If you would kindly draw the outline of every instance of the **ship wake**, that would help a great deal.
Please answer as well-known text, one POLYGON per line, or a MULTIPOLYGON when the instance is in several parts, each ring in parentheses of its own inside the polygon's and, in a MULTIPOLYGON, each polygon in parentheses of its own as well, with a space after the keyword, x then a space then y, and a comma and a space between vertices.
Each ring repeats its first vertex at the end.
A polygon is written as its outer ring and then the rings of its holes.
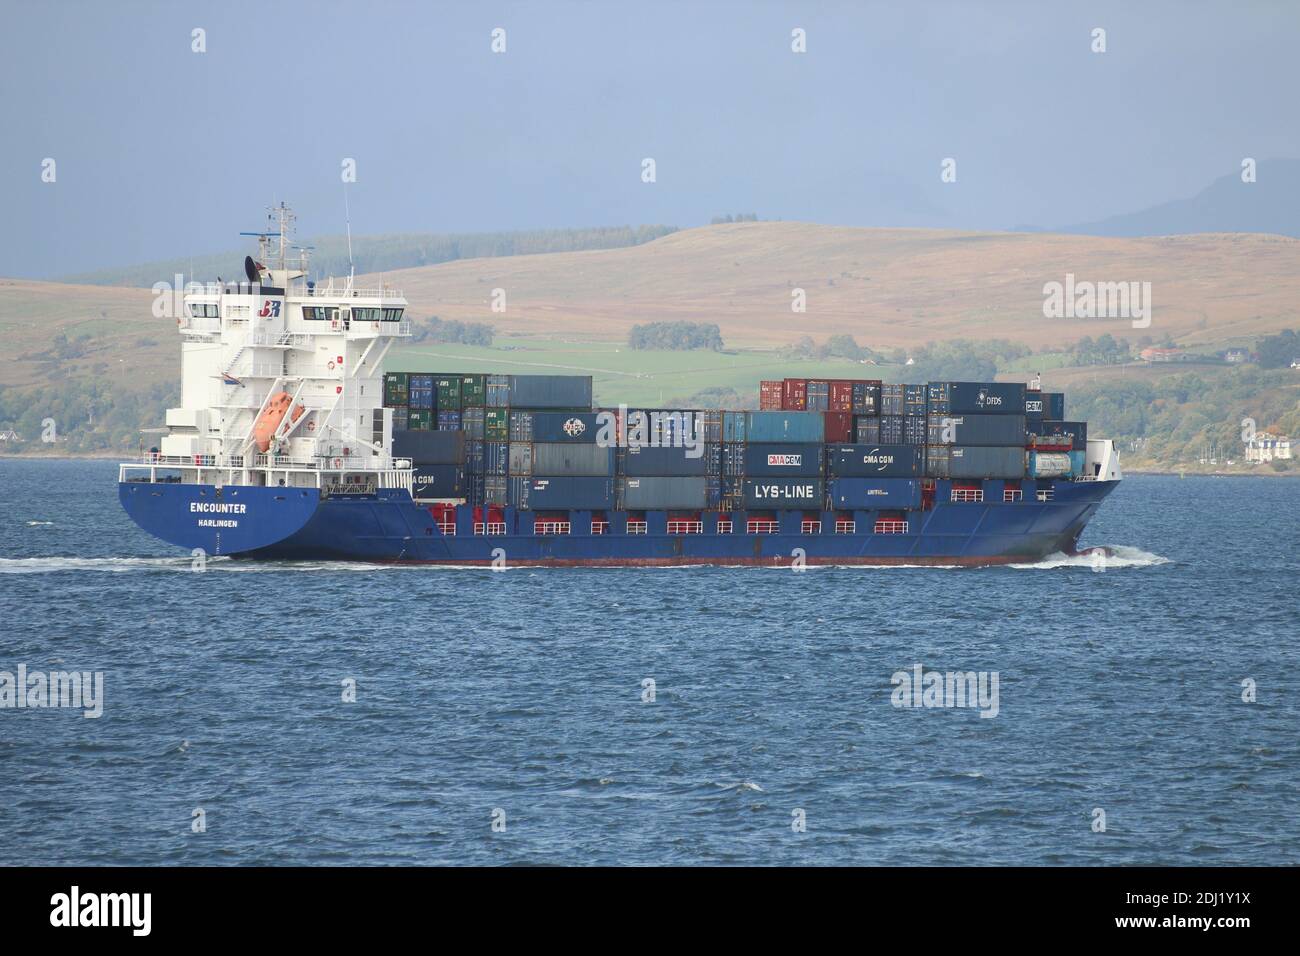
POLYGON ((1055 553, 1033 563, 1014 563, 1006 566, 1014 569, 1051 570, 1062 568, 1080 568, 1098 571, 1105 571, 1139 567, 1148 567, 1171 563, 1170 559, 1135 547, 1117 545, 1088 548, 1072 554, 1055 553))

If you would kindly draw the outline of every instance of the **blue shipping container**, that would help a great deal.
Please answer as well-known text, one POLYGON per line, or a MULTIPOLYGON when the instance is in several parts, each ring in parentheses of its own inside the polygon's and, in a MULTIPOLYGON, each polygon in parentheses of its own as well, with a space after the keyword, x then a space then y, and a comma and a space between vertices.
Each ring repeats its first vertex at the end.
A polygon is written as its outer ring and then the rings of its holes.
POLYGON ((823 459, 822 446, 803 444, 779 444, 761 443, 745 445, 744 474, 755 477, 781 476, 810 477, 821 476, 823 469, 823 459))
POLYGON ((619 489, 622 508, 630 510, 700 510, 706 507, 708 502, 708 479, 702 476, 684 476, 662 477, 631 477, 621 480, 619 489))
MULTIPOLYGON (((588 410, 592 407, 592 380, 589 376, 525 375, 510 375, 509 380, 509 406, 536 409, 545 408, 581 409, 588 410)), ((488 386, 490 391, 492 385, 489 379, 488 386)))
POLYGON ((458 499, 464 497, 465 489, 465 473, 463 468, 457 465, 445 464, 419 466, 413 469, 412 490, 412 497, 418 500, 441 499, 458 499))
MULTIPOLYGON (((532 413, 532 441, 554 443, 562 442, 581 443, 596 443, 600 429, 595 412, 572 413, 539 411, 532 413)), ((612 446, 615 437, 611 428, 608 437, 612 446)))
POLYGON ((899 444, 828 445, 829 471, 833 477, 887 477, 892 478, 915 477, 922 475, 924 449, 920 446, 899 444))
POLYGON ((405 430, 393 432, 393 457, 410 459, 414 465, 463 464, 466 458, 464 433, 459 431, 435 431, 405 430))
POLYGON ((677 448, 629 448, 623 455, 623 474, 634 477, 705 475, 708 471, 707 447, 702 445, 695 449, 677 448), (697 453, 695 457, 690 456, 692 452, 697 453))
POLYGON ((747 420, 748 413, 737 411, 725 411, 723 415, 723 441, 728 442, 743 442, 747 440, 747 420))
POLYGON ((951 414, 933 414, 929 415, 927 442, 931 444, 984 445, 1002 446, 1024 445, 1027 439, 1027 418, 1023 415, 960 415, 951 414))
POLYGON ((526 510, 583 510, 612 508, 614 501, 614 483, 612 478, 594 477, 511 477, 510 482, 510 503, 515 507, 526 510))
POLYGON ((825 416, 818 412, 776 411, 745 412, 745 440, 755 442, 779 442, 822 443, 824 439, 825 416))
POLYGON ((831 506, 836 509, 915 509, 920 507, 922 498, 921 481, 916 479, 847 477, 834 479, 830 483, 831 506))
POLYGON ((942 382, 928 384, 928 408, 931 413, 974 414, 1024 414, 1026 386, 1020 383, 942 382))
POLYGON ((745 478, 744 483, 744 503, 746 508, 763 509, 821 509, 824 504, 824 487, 821 479, 755 479, 745 478))

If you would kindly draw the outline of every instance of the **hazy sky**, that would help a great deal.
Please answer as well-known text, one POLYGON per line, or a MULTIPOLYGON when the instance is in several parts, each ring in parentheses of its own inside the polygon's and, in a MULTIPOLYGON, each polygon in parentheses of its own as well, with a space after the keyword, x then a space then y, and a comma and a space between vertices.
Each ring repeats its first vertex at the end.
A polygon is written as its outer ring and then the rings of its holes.
POLYGON ((0 275, 47 276, 239 247, 238 231, 260 227, 267 204, 285 198, 299 210, 302 237, 343 231, 342 159, 355 158, 358 182, 348 187, 354 233, 468 231, 649 223, 695 226, 727 212, 851 225, 1052 226, 1100 218, 1195 193, 1217 177, 1238 170, 1242 157, 1300 156, 1297 96, 1300 3, 832 2, 472 2, 157 3, 0 0, 0 275), (939 182, 943 158, 957 159, 957 183, 939 182), (806 29, 807 53, 791 52, 791 30, 806 29), (1091 52, 1093 28, 1106 28, 1107 53, 1091 52), (641 182, 644 157, 657 161, 657 182, 641 182), (191 30, 205 29, 207 52, 192 53, 191 30), (506 53, 491 52, 491 31, 506 30, 506 53), (56 183, 40 181, 46 157, 56 160, 56 183))

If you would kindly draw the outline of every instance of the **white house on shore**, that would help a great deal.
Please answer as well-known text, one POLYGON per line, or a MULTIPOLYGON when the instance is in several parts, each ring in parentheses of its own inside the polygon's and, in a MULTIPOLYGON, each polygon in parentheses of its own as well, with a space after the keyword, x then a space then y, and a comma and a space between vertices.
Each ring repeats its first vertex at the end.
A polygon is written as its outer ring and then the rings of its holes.
POLYGON ((1275 459, 1282 460, 1292 460, 1292 442, 1289 437, 1276 435, 1265 432, 1259 432, 1251 441, 1247 442, 1245 456, 1247 461, 1258 462, 1268 462, 1275 459))

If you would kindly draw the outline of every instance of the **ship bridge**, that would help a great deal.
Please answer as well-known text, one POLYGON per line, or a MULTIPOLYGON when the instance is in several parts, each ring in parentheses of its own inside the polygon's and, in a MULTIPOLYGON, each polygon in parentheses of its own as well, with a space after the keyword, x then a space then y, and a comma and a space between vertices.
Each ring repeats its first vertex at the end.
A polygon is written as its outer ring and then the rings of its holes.
POLYGON ((411 334, 406 300, 401 291, 383 284, 359 286, 352 277, 311 280, 306 246, 291 256, 288 241, 293 215, 283 203, 271 211, 278 230, 258 233, 259 255, 245 258, 243 280, 188 284, 177 324, 182 340, 182 405, 167 411, 167 434, 142 463, 153 477, 158 466, 181 466, 183 481, 322 487, 345 486, 409 487, 409 465, 394 462, 390 453, 393 414, 382 403, 382 364, 393 343, 411 334))

